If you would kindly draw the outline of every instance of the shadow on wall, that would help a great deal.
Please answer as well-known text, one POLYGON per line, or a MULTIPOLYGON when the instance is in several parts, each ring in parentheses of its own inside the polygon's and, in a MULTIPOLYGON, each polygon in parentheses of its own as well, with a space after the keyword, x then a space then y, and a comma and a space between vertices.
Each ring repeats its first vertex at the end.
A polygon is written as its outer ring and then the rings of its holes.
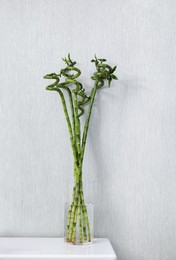
POLYGON ((101 104, 102 99, 106 99, 107 105, 106 107, 99 105, 98 104, 93 112, 94 117, 91 123, 93 125, 89 130, 89 140, 90 150, 92 154, 90 158, 94 160, 95 176, 95 187, 94 196, 95 212, 94 225, 95 237, 108 237, 111 241, 119 259, 127 259, 124 257, 131 255, 131 260, 135 257, 140 258, 140 256, 135 256, 130 253, 127 247, 122 249, 121 245, 125 245, 123 240, 127 239, 124 235, 127 231, 123 232, 123 228, 125 227, 125 222, 128 218, 128 201, 121 195, 123 194, 122 189, 124 188, 122 164, 123 165, 121 153, 123 150, 123 142, 121 139, 121 134, 123 131, 123 127, 126 115, 128 114, 130 107, 131 100, 136 99, 141 103, 139 96, 148 90, 148 88, 138 84, 139 79, 120 80, 112 84, 112 88, 105 93, 106 89, 97 94, 96 103, 101 104))

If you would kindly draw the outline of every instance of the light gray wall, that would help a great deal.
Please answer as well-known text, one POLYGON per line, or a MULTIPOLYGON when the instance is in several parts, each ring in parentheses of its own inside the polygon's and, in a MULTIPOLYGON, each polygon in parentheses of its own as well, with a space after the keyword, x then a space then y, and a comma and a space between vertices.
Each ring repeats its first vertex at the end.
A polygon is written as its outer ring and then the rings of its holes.
POLYGON ((110 64, 118 66, 119 81, 113 83, 111 89, 106 88, 98 93, 91 122, 85 158, 84 173, 89 182, 90 193, 94 193, 95 215, 95 236, 109 237, 116 251, 119 260, 176 260, 176 90, 176 37, 175 33, 176 23, 176 4, 174 0, 91 0, 34 0, 0 0, 0 151, 0 236, 63 236, 63 206, 66 199, 66 181, 72 174, 72 157, 65 120, 58 94, 45 91, 45 87, 48 82, 41 77, 47 73, 57 71, 64 65, 60 58, 70 52, 82 70, 82 79, 90 89, 93 83, 89 78, 95 69, 90 61, 94 54, 107 58, 110 64))

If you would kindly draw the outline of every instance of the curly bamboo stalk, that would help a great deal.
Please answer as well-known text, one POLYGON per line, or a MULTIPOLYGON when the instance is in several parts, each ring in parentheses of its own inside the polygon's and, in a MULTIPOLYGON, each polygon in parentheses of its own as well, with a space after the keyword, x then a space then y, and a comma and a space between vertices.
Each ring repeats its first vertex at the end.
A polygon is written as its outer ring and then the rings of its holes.
POLYGON ((53 79, 57 80, 52 84, 47 87, 47 90, 52 90, 58 92, 61 98, 62 103, 64 112, 68 127, 70 138, 74 159, 74 175, 75 183, 73 189, 72 203, 71 203, 68 214, 66 239, 69 242, 75 243, 76 235, 76 226, 78 222, 79 228, 79 242, 83 244, 83 241, 91 241, 91 233, 86 205, 84 201, 83 187, 82 180, 82 171, 83 161, 87 139, 88 129, 89 129, 90 119, 96 94, 98 89, 104 85, 104 80, 107 79, 108 81, 108 86, 110 86, 112 79, 118 79, 113 73, 117 67, 112 68, 108 64, 104 64, 105 59, 98 59, 95 55, 95 59, 91 61, 94 62, 96 66, 96 71, 91 78, 96 81, 89 97, 85 93, 82 84, 75 79, 80 76, 81 72, 78 68, 74 67, 76 63, 71 60, 68 53, 68 59, 63 59, 67 65, 59 74, 52 73, 47 75, 43 78, 53 79), (81 141, 81 131, 80 118, 84 113, 83 105, 87 104, 89 101, 88 113, 84 127, 82 138, 81 141), (66 104, 64 96, 60 88, 66 90, 68 94, 70 105, 71 111, 72 123, 71 123, 66 104), (65 77, 65 82, 59 84, 60 78, 61 75, 65 77), (71 91, 68 85, 71 84, 77 87, 71 91), (70 70, 77 73, 70 74, 70 70))
POLYGON ((86 145, 87 137, 89 126, 90 119, 91 115, 94 102, 96 94, 98 88, 102 87, 104 84, 103 80, 96 80, 95 85, 94 83, 94 88, 92 89, 90 97, 91 97, 90 102, 89 108, 88 110, 88 114, 85 124, 83 133, 82 142, 81 156, 80 159, 79 164, 82 165, 84 156, 85 149, 86 145))
POLYGON ((71 91, 66 85, 69 83, 63 83, 63 85, 61 84, 59 84, 59 87, 65 89, 67 92, 69 97, 69 101, 71 110, 72 122, 72 130, 74 135, 75 131, 75 118, 74 111, 73 100, 71 91))
POLYGON ((81 152, 80 143, 80 121, 78 115, 78 105, 77 96, 77 92, 76 90, 73 94, 74 99, 73 102, 74 109, 75 121, 75 130, 76 140, 76 144, 78 156, 78 160, 79 160, 81 152))
POLYGON ((69 84, 69 82, 65 82, 67 83, 59 84, 59 87, 65 89, 67 92, 69 97, 69 101, 71 110, 72 122, 72 129, 73 139, 75 150, 77 160, 74 160, 74 173, 76 173, 78 169, 78 165, 77 165, 79 160, 78 157, 77 149, 76 144, 76 135, 75 131, 76 133, 75 128, 76 128, 75 125, 75 115, 73 101, 72 94, 71 90, 65 85, 69 84))
POLYGON ((75 146, 75 142, 73 134, 75 122, 74 119, 74 115, 73 102, 71 92, 65 85, 69 83, 61 84, 59 84, 60 79, 59 77, 60 75, 55 74, 57 73, 52 73, 45 76, 43 77, 46 79, 55 79, 55 81, 54 83, 47 86, 46 89, 50 91, 57 91, 59 94, 61 98, 62 103, 64 112, 68 127, 70 138, 71 145, 73 153, 74 161, 75 168, 77 168, 78 159, 77 158, 77 154, 75 146), (69 97, 72 114, 72 116, 73 130, 72 127, 69 116, 65 100, 64 96, 62 92, 58 87, 66 89, 68 93, 69 97))

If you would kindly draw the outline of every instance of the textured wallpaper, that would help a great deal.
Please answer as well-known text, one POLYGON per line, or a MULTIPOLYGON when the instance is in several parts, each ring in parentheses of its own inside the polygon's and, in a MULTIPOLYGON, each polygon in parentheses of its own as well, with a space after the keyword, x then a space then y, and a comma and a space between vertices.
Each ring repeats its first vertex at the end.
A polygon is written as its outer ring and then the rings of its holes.
POLYGON ((72 155, 67 128, 59 97, 56 93, 45 92, 46 81, 41 77, 50 72, 58 72, 63 64, 61 58, 69 52, 77 62, 82 71, 81 80, 86 83, 86 88, 90 90, 93 83, 90 77, 95 67, 90 62, 95 53, 100 57, 107 57, 109 64, 116 65, 119 81, 115 81, 110 89, 106 87, 97 94, 90 125, 84 163, 84 175, 87 200, 95 204, 95 237, 108 237, 112 243, 119 260, 176 260, 176 107, 176 33, 176 2, 172 0, 61 0, 0 0, 0 198, 0 236, 63 236, 63 225, 64 203, 68 198, 68 189, 72 180, 72 155))

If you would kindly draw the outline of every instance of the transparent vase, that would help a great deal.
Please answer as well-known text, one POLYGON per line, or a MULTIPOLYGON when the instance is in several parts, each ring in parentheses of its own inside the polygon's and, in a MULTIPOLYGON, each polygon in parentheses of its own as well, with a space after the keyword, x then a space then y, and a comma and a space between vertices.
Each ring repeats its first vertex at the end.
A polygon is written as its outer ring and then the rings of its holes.
POLYGON ((78 245, 83 245, 92 243, 93 239, 93 226, 94 208, 93 204, 85 204, 83 205, 70 203, 68 202, 66 203, 65 204, 65 218, 64 216, 65 224, 64 226, 65 228, 64 236, 65 242, 78 245))
POLYGON ((84 186, 82 181, 76 184, 74 180, 65 180, 65 190, 66 200, 64 214, 64 238, 65 242, 77 245, 83 245, 92 243, 93 239, 94 226, 93 221, 94 223, 94 207, 93 203, 95 186, 95 182, 88 180, 84 180, 84 186))

